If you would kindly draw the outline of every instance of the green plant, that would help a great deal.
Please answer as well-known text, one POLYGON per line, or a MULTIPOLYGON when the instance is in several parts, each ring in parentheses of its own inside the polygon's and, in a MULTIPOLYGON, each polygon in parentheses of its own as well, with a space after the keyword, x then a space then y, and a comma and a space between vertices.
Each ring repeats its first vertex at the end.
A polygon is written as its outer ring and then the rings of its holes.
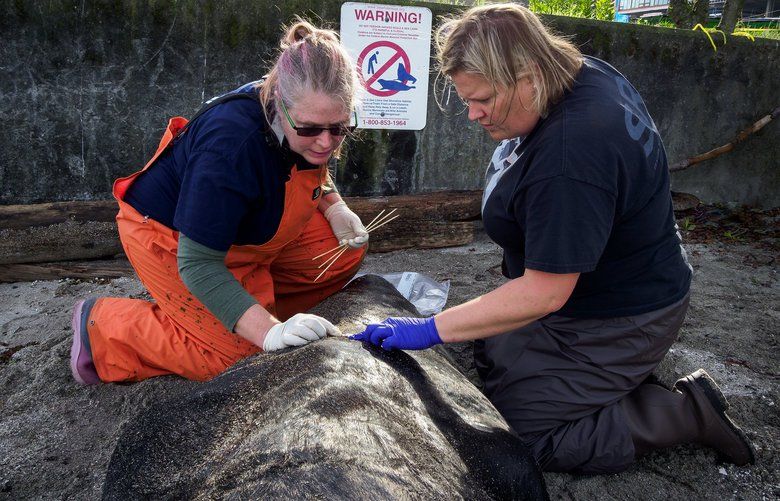
POLYGON ((672 28, 676 28, 673 22, 672 22, 667 18, 659 16, 658 17, 644 18, 639 18, 632 22, 636 24, 643 25, 659 27, 672 28))
POLYGON ((610 21, 614 19, 614 2, 611 0, 529 0, 529 9, 537 13, 596 19, 610 21))
MULTIPOLYGON (((759 38, 780 39, 780 22, 752 22, 743 20, 737 23, 736 27, 732 36, 739 36, 751 39, 751 37, 759 38)), ((665 16, 660 15, 655 17, 641 18, 632 21, 632 23, 660 27, 675 28, 674 23, 665 16)), ((703 28, 710 32, 717 27, 717 20, 712 18, 703 23, 703 28)))
POLYGON ((780 21, 767 23, 765 22, 761 23, 745 21, 739 21, 736 26, 733 35, 740 36, 773 39, 780 39, 780 21))
POLYGON ((738 229, 733 231, 731 230, 725 231, 723 235, 725 237, 729 240, 735 242, 741 242, 745 240, 742 236, 747 230, 743 228, 738 229))
POLYGON ((680 223, 679 225, 682 230, 687 231, 691 231, 695 229, 696 228, 696 224, 689 218, 691 217, 685 217, 680 223))

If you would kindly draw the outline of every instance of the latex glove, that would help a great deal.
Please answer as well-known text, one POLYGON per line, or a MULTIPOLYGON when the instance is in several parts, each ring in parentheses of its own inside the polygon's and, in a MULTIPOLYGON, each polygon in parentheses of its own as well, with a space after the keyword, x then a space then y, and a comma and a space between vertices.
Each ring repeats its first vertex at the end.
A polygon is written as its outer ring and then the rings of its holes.
POLYGON ((400 349, 405 350, 420 350, 442 343, 433 317, 425 318, 391 317, 378 324, 369 324, 363 332, 349 337, 351 339, 358 340, 380 346, 386 350, 400 349))
POLYGON ((301 346, 313 341, 324 338, 329 334, 334 335, 340 335, 339 329, 326 319, 315 315, 309 314, 301 313, 293 316, 285 322, 273 326, 268 331, 263 342, 263 351, 272 351, 294 346, 301 346))
POLYGON ((334 234, 341 244, 347 243, 350 247, 355 248, 363 247, 368 241, 369 235, 359 217, 354 212, 349 209, 344 201, 338 201, 326 209, 323 214, 328 221, 334 234))

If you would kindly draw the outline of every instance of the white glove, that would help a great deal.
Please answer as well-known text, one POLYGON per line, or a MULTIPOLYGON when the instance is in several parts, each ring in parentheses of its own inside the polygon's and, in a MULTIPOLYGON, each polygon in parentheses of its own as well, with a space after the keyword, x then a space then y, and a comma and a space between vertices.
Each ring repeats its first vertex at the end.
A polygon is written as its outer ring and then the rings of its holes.
POLYGON ((313 341, 324 338, 329 334, 333 335, 337 335, 341 334, 339 329, 326 319, 315 315, 309 314, 301 313, 293 316, 285 322, 273 326, 268 331, 263 342, 263 351, 273 351, 292 346, 301 346, 313 341))
POLYGON ((349 209, 344 201, 338 201, 326 209, 323 214, 328 221, 332 229, 334 234, 341 244, 347 243, 351 248, 360 248, 368 242, 369 235, 359 217, 354 212, 349 209))

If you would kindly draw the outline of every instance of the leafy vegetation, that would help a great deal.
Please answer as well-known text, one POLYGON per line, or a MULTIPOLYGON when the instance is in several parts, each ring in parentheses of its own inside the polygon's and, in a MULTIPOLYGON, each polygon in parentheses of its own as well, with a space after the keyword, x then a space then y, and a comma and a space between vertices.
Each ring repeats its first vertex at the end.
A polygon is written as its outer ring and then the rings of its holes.
MULTIPOLYGON (((606 21, 612 21, 615 15, 614 0, 529 0, 528 6, 535 13, 595 19, 606 21)), ((740 21, 737 25, 733 35, 749 38, 761 38, 780 39, 780 23, 755 23, 740 21)), ((675 24, 666 16, 649 17, 631 21, 637 24, 648 25, 671 28, 675 28, 675 24)), ((469 6, 480 5, 488 3, 499 3, 503 0, 431 0, 440 3, 469 6)), ((716 18, 702 24, 708 33, 715 33, 718 22, 716 18)))
POLYGON ((750 243, 773 252, 773 256, 780 255, 780 208, 765 210, 743 206, 723 204, 700 204, 695 207, 675 210, 678 227, 684 232, 684 240, 689 243, 705 243, 720 242, 726 244, 750 243))
POLYGON ((780 22, 766 23, 762 23, 738 22, 734 34, 736 35, 741 33, 745 33, 757 38, 764 38, 780 40, 780 22))
MULTIPOLYGON (((748 38, 757 38, 780 39, 780 22, 759 22, 739 21, 736 26, 732 36, 742 36, 748 38)), ((632 22, 643 25, 650 25, 660 27, 675 28, 674 24, 671 20, 664 16, 638 19, 632 22)), ((711 19, 702 25, 709 33, 720 33, 717 29, 718 19, 711 19)))
POLYGON ((686 217, 681 221, 679 222, 679 226, 681 230, 687 231, 691 231, 695 229, 696 225, 690 217, 686 217))
POLYGON ((614 1, 610 0, 530 0, 529 7, 533 12, 544 14, 562 15, 566 16, 597 19, 606 21, 610 21, 614 19, 614 1))

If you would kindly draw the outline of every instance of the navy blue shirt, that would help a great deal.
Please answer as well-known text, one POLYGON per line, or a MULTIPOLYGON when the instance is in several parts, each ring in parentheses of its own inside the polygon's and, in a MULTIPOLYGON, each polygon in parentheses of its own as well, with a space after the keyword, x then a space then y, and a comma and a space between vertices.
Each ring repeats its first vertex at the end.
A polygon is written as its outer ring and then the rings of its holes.
POLYGON ((683 298, 689 289, 691 274, 675 223, 670 191, 667 160, 659 134, 639 94, 623 76, 608 64, 595 58, 587 57, 573 87, 528 136, 504 141, 498 147, 489 167, 483 206, 483 220, 487 234, 504 249, 504 274, 511 279, 522 276, 526 268, 551 273, 581 273, 571 297, 557 314, 572 317, 601 318, 640 314, 667 306, 683 298))
MULTIPOLYGON (((269 127, 258 99, 235 99, 214 106, 189 124, 187 129, 150 168, 136 179, 127 192, 124 200, 140 213, 184 234, 197 243, 219 251, 227 251, 231 245, 260 245, 270 240, 277 231, 284 210, 285 185, 294 164, 301 170, 317 168, 286 148, 286 139, 281 146, 269 127)), ((255 82, 232 91, 258 94, 255 82)))

